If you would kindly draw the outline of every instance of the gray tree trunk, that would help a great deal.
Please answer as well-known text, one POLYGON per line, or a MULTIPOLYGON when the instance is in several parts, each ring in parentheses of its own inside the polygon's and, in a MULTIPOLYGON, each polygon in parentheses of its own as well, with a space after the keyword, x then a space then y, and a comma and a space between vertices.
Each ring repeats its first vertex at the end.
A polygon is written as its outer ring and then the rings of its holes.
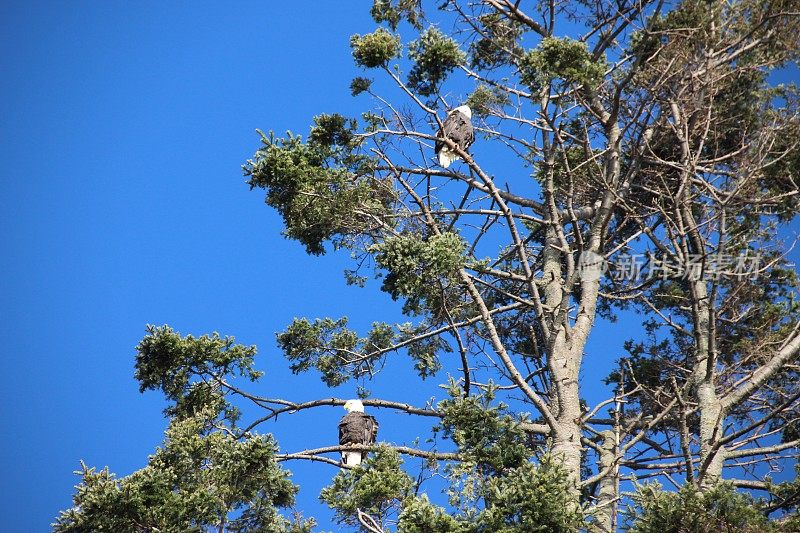
POLYGON ((590 528, 591 533, 614 533, 616 529, 616 514, 619 485, 618 471, 613 467, 618 451, 618 445, 617 438, 614 432, 610 430, 602 431, 602 439, 598 462, 598 471, 610 470, 610 474, 600 480, 595 512, 593 516, 594 520, 590 528))
POLYGON ((721 478, 725 451, 723 446, 715 447, 717 441, 722 438, 724 414, 722 402, 716 393, 715 374, 716 358, 711 346, 710 302, 705 282, 695 281, 692 287, 694 299, 695 333, 696 348, 692 376, 700 417, 700 460, 701 470, 699 478, 701 487, 706 488, 716 484, 721 478))

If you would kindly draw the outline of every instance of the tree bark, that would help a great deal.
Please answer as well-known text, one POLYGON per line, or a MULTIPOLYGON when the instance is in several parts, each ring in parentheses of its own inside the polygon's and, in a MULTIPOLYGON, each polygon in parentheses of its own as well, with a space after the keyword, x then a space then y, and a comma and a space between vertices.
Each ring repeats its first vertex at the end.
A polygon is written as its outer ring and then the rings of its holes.
POLYGON ((693 379, 700 417, 700 458, 701 470, 699 474, 700 486, 704 489, 714 485, 721 479, 725 450, 723 446, 716 446, 718 440, 723 437, 723 421, 725 415, 722 402, 717 394, 715 380, 715 358, 710 346, 710 303, 705 281, 696 281, 691 284, 694 300, 695 335, 696 347, 693 374, 693 379))
POLYGON ((589 530, 593 533, 614 533, 616 529, 616 512, 619 487, 619 480, 617 471, 613 466, 616 459, 618 448, 617 438, 612 430, 602 431, 602 442, 600 448, 598 463, 598 471, 601 472, 607 469, 611 472, 599 481, 599 487, 596 504, 596 510, 593 516, 594 520, 589 530))

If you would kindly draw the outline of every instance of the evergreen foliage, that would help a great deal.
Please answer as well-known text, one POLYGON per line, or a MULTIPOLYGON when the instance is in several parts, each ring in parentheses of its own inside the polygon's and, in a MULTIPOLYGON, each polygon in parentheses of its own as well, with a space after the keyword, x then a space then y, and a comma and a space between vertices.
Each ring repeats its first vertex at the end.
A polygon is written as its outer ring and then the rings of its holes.
POLYGON ((454 69, 465 62, 466 56, 460 49, 457 42, 451 38, 446 36, 435 27, 430 27, 422 32, 418 40, 411 42, 408 47, 409 57, 414 63, 408 75, 408 86, 421 96, 430 96, 434 94, 445 79, 454 69))
POLYGON ((386 67, 389 61, 399 56, 402 50, 399 38, 380 26, 375 32, 361 36, 357 34, 352 36, 350 44, 351 44, 353 56, 357 64, 365 68, 369 68, 386 67))
POLYGON ((469 95, 466 102, 472 110, 473 114, 480 116, 487 116, 497 109, 500 108, 508 102, 508 96, 497 90, 493 90, 489 87, 485 85, 478 85, 474 91, 469 95))
POLYGON ((361 338, 353 331, 346 328, 347 317, 336 320, 328 318, 316 320, 312 323, 304 318, 294 320, 286 330, 278 335, 278 344, 292 363, 291 369, 295 374, 315 367, 321 374, 323 381, 330 386, 342 384, 353 376, 358 377, 376 360, 370 354, 388 347, 394 339, 394 330, 389 324, 375 322, 367 337, 361 338), (361 354, 364 356, 354 358, 352 354, 361 354))
POLYGON ((456 233, 442 233, 423 240, 417 235, 407 235, 393 236, 371 247, 370 251, 374 253, 376 264, 387 272, 381 288, 396 300, 402 297, 406 299, 406 309, 413 311, 420 311, 423 304, 439 301, 442 288, 454 284, 457 270, 465 264, 464 254, 465 244, 456 233))
POLYGON ((780 522, 769 522, 753 499, 744 494, 736 492, 734 488, 726 484, 721 484, 702 492, 691 485, 686 485, 677 491, 665 491, 656 483, 640 486, 634 498, 634 505, 628 511, 630 522, 629 533, 705 533, 709 531, 752 533, 777 533, 794 531, 792 523, 784 521, 780 522))
POLYGON ((74 497, 73 507, 61 513, 53 529, 59 532, 115 531, 124 532, 157 531, 203 531, 212 526, 223 526, 229 531, 262 531, 270 533, 297 533, 313 526, 312 522, 292 524, 278 513, 278 509, 292 506, 297 488, 289 480, 289 473, 279 467, 275 460, 277 445, 270 436, 256 436, 240 441, 223 432, 215 430, 213 424, 215 413, 205 409, 195 416, 173 421, 167 431, 164 445, 149 457, 147 466, 119 480, 105 468, 100 471, 82 465, 81 482, 74 497), (227 516, 235 511, 239 517, 231 519, 227 516))
POLYGON ((267 190, 266 203, 277 210, 286 222, 285 235, 304 244, 309 253, 319 255, 325 253, 324 242, 330 240, 340 244, 345 243, 347 237, 369 231, 375 224, 375 217, 383 216, 392 204, 392 191, 368 176, 374 163, 370 158, 355 152, 359 142, 354 133, 356 123, 339 115, 322 115, 316 118, 307 143, 290 132, 283 138, 261 134, 262 146, 244 167, 251 188, 261 188, 267 190))
POLYGON ((521 82, 536 92, 553 80, 560 80, 567 84, 579 84, 592 89, 602 80, 606 67, 603 62, 597 61, 592 58, 585 43, 568 38, 545 37, 536 48, 525 52, 520 61, 521 82))
POLYGON ((344 524, 356 525, 358 508, 381 521, 398 512, 402 502, 412 494, 413 480, 401 467, 403 462, 398 453, 388 447, 379 447, 375 453, 355 468, 341 470, 333 479, 332 483, 320 492, 320 499, 335 511, 336 522, 344 524))
POLYGON ((393 31, 396 31, 401 20, 404 20, 417 30, 421 29, 424 16, 421 0, 398 0, 393 3, 392 0, 374 0, 371 10, 371 14, 376 23, 387 22, 393 31))

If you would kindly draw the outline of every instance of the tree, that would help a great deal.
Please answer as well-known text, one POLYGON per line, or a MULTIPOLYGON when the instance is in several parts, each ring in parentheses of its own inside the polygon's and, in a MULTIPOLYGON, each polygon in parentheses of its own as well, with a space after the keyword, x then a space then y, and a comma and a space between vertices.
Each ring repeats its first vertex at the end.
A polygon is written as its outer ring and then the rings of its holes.
MULTIPOLYGON (((684 487, 676 496, 646 486, 634 500, 647 512, 633 530, 648 531, 674 520, 676 504, 711 510, 719 523, 759 527, 771 512, 796 512, 796 484, 774 485, 758 468, 795 457, 799 445, 797 363, 800 342, 796 273, 788 262, 788 228, 797 215, 800 172, 800 120, 797 88, 774 83, 772 75, 799 59, 800 15, 789 1, 576 2, 446 1, 431 13, 417 0, 374 0, 372 14, 379 27, 373 33, 351 37, 355 65, 382 78, 355 77, 350 90, 378 107, 360 116, 317 115, 308 136, 261 134, 261 146, 243 167, 251 189, 264 189, 267 204, 282 215, 286 236, 300 242, 311 255, 345 248, 357 266, 345 274, 352 284, 365 285, 369 264, 381 278, 381 290, 403 303, 408 323, 377 322, 364 334, 349 329, 347 318, 296 319, 277 338, 294 372, 317 371, 328 386, 371 379, 388 358, 407 353, 422 380, 449 370, 448 397, 428 407, 366 396, 364 404, 435 420, 433 450, 381 444, 361 467, 341 471, 322 495, 341 523, 371 531, 533 531, 616 530, 622 482, 655 476, 684 487), (588 406, 582 393, 595 377, 581 374, 589 337, 598 322, 639 315, 643 327, 624 344, 625 357, 609 362, 608 399, 588 406), (431 148, 446 111, 460 104, 462 90, 480 137, 470 154, 446 140, 464 162, 445 170, 435 165, 431 148), (441 506, 402 467, 403 456, 425 457, 450 483, 449 502, 441 506), (761 491, 750 501, 730 487, 761 491)), ((183 337, 166 327, 150 329, 140 345, 136 365, 142 389, 161 389, 171 402, 172 425, 192 422, 189 441, 215 439, 196 459, 196 469, 161 485, 183 505, 200 493, 216 502, 190 519, 192 527, 225 527, 238 509, 262 528, 311 527, 280 520, 277 509, 291 504, 290 488, 278 492, 262 488, 284 477, 278 461, 307 460, 336 464, 337 445, 280 454, 258 431, 280 414, 344 403, 343 399, 270 399, 231 383, 233 373, 255 380, 254 349, 217 337, 183 337), (232 454, 247 462, 251 453, 263 454, 259 467, 225 479, 232 454), (242 425, 233 398, 243 398, 265 414, 242 425)), ((109 515, 119 493, 153 498, 153 489, 86 470, 74 507, 58 520, 63 531, 109 515)), ((172 466, 154 455, 148 468, 159 475, 172 466)), ((124 523, 132 530, 154 528, 137 516, 124 523)))

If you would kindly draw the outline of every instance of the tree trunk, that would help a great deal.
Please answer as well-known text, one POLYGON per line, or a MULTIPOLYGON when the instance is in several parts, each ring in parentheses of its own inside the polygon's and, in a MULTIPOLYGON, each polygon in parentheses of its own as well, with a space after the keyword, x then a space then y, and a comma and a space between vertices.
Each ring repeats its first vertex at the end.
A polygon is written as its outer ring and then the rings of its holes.
POLYGON ((715 484, 721 479, 724 456, 724 446, 714 450, 715 443, 722 438, 722 430, 723 412, 721 402, 717 396, 713 383, 704 382, 698 387, 697 394, 698 403, 700 410, 700 431, 701 447, 700 460, 701 468, 705 467, 705 471, 700 473, 700 486, 704 489, 709 488, 715 484))
POLYGON ((554 436, 552 454, 561 460, 567 473, 570 488, 577 497, 580 480, 582 446, 580 440, 582 432, 579 420, 581 415, 578 376, 582 346, 576 357, 567 340, 567 318, 563 310, 565 294, 561 268, 561 253, 558 248, 558 239, 555 228, 550 227, 547 231, 547 243, 544 253, 543 277, 547 282, 545 286, 545 300, 550 317, 547 325, 550 333, 548 362, 552 378, 551 407, 558 424, 554 436))
POLYGON ((609 474, 600 480, 595 512, 593 516, 594 520, 589 530, 593 533, 614 533, 616 529, 616 511, 619 486, 618 471, 613 467, 616 457, 618 444, 617 439, 613 431, 607 430, 602 432, 603 439, 598 461, 598 471, 609 470, 609 474))
POLYGON ((571 488, 577 493, 580 481, 582 449, 581 438, 581 427, 578 422, 581 416, 577 380, 577 376, 573 377, 569 376, 571 369, 565 368, 564 372, 555 377, 562 382, 561 389, 561 410, 557 418, 559 425, 554 440, 552 454, 561 459, 567 472, 571 488))
POLYGON ((705 282, 696 280, 692 285, 694 300, 696 351, 693 372, 693 379, 700 417, 700 460, 701 470, 699 477, 701 488, 707 488, 717 483, 721 478, 725 450, 722 447, 715 449, 715 443, 722 438, 722 430, 724 415, 721 401, 717 394, 715 386, 715 358, 711 345, 710 303, 705 282))

